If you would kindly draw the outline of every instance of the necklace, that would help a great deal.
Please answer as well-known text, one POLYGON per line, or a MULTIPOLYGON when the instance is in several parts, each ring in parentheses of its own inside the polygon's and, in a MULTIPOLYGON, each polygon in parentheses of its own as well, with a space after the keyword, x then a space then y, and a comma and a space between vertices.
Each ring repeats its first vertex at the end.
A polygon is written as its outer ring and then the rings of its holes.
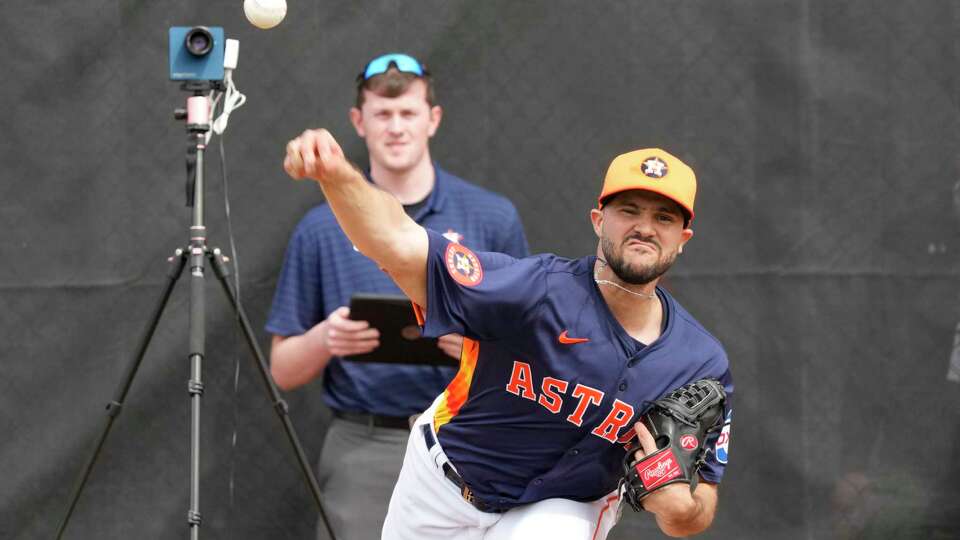
POLYGON ((598 278, 600 271, 607 266, 607 262, 603 259, 598 259, 601 263, 594 274, 594 280, 597 285, 609 285, 628 293, 643 298, 652 299, 657 298, 656 293, 647 293, 632 291, 612 281, 598 278))

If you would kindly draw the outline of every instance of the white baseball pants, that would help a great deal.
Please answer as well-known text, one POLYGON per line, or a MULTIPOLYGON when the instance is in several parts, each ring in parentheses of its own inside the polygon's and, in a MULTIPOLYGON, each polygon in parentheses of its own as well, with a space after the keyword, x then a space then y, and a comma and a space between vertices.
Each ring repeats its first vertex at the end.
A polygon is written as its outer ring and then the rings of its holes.
POLYGON ((564 499, 550 499, 514 508, 502 514, 482 512, 463 499, 458 488, 444 475, 442 464, 448 461, 438 443, 429 452, 420 425, 432 423, 435 403, 420 417, 411 431, 406 450, 402 469, 392 495, 381 538, 385 540, 526 540, 548 537, 552 540, 604 540, 620 516, 620 500, 616 492, 592 502, 580 502, 564 499))

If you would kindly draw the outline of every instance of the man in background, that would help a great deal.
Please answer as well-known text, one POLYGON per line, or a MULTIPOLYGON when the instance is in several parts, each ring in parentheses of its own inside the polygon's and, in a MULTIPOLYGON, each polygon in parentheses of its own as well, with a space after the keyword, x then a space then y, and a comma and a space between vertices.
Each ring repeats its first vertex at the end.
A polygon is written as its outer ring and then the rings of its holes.
MULTIPOLYGON (((329 206, 323 203, 309 211, 296 228, 289 243, 266 328, 272 334, 271 371, 277 385, 286 390, 296 389, 323 375, 323 400, 334 412, 319 460, 318 477, 328 515, 338 540, 366 540, 379 537, 390 496, 401 467, 409 431, 408 417, 426 409, 454 376, 456 368, 344 361, 341 357, 372 352, 379 346, 379 332, 366 321, 350 320, 348 306, 353 293, 403 294, 389 276, 354 247, 339 227, 329 206)), ((357 134, 365 141, 369 156, 368 181, 397 198, 414 221, 476 251, 498 251, 517 257, 527 256, 528 247, 516 209, 508 200, 446 172, 430 159, 429 143, 440 125, 443 110, 436 104, 431 76, 425 66, 407 54, 386 54, 370 61, 358 77, 356 102, 349 115, 357 134)), ((438 338, 438 346, 449 356, 459 359, 462 336, 451 334, 438 338)))

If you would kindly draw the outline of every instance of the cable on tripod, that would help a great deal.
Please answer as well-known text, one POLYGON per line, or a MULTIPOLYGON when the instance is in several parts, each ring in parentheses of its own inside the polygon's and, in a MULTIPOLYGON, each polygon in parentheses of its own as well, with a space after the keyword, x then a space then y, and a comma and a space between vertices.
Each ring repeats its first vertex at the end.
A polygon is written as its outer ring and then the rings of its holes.
MULTIPOLYGON (((218 140, 220 171, 223 184, 224 208, 231 256, 234 270, 233 274, 237 308, 236 313, 239 322, 242 309, 239 260, 232 224, 232 217, 229 198, 229 188, 223 135, 227 128, 230 114, 245 103, 246 97, 237 90, 232 78, 232 69, 225 69, 225 79, 226 92, 217 93, 211 92, 211 130, 207 134, 207 143, 214 132, 219 136, 218 140), (220 115, 213 119, 217 106, 223 98, 220 115)), ((233 421, 229 462, 228 498, 230 511, 234 508, 235 496, 235 471, 239 418, 239 387, 240 359, 239 352, 235 358, 234 377, 233 421)))
MULTIPOLYGON (((225 69, 224 81, 226 89, 222 96, 223 98, 223 107, 221 113, 212 123, 212 131, 221 136, 227 128, 229 120, 230 114, 241 107, 246 102, 246 96, 237 89, 232 77, 233 69, 225 69)), ((210 137, 213 134, 208 132, 208 142, 210 137)))

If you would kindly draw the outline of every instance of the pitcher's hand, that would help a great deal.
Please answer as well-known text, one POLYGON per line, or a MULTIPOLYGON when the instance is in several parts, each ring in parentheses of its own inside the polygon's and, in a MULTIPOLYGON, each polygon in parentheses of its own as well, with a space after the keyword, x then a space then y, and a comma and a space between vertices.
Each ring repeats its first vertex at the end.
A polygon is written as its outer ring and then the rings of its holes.
MULTIPOLYGON (((685 516, 694 510, 697 504, 692 497, 689 484, 683 483, 675 483, 658 489, 642 500, 644 509, 666 519, 677 519, 677 516, 685 516)), ((635 459, 639 460, 657 451, 658 449, 655 439, 643 422, 637 421, 634 426, 639 441, 640 449, 636 450, 635 459)))
POLYGON ((346 158, 340 146, 331 134, 324 128, 314 130, 307 130, 287 144, 286 153, 283 164, 284 169, 290 177, 296 180, 307 178, 322 182, 336 183, 359 173, 346 158))

